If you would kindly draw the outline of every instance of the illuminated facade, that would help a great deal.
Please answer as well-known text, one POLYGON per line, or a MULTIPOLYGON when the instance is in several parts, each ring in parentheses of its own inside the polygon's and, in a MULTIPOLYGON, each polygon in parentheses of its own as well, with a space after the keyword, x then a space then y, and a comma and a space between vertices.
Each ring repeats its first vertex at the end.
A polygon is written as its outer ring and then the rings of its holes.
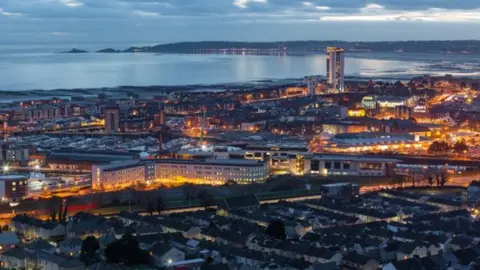
POLYGON ((0 198, 2 202, 8 201, 12 201, 14 200, 23 198, 27 196, 27 182, 28 176, 22 175, 7 175, 9 174, 0 176, 0 198))
POLYGON ((365 96, 364 98, 363 96, 361 103, 363 108, 368 109, 376 109, 377 105, 377 103, 376 96, 365 96))
POLYGON ((344 59, 344 49, 335 47, 327 47, 327 78, 328 88, 329 92, 344 92, 344 68, 345 64, 344 59))
POLYGON ((251 160, 233 159, 208 159, 204 161, 200 160, 179 160, 167 159, 165 160, 157 160, 155 166, 155 180, 162 182, 207 184, 220 185, 224 184, 228 181, 234 181, 241 184, 256 183, 264 182, 269 176, 268 167, 264 162, 251 160))
POLYGON ((366 110, 364 109, 348 109, 347 113, 348 117, 365 117, 366 115, 366 110))
POLYGON ((334 154, 301 154, 293 155, 282 157, 273 157, 270 161, 270 168, 273 174, 311 175, 315 175, 328 176, 332 175, 345 176, 389 176, 396 164, 399 160, 384 158, 380 158, 365 156, 334 154))
POLYGON ((395 134, 383 134, 363 133, 361 134, 340 134, 328 141, 324 147, 324 151, 338 153, 354 153, 371 152, 394 151, 413 151, 426 150, 432 142, 431 138, 421 137, 417 135, 403 134, 393 135, 395 134))
POLYGON ((361 156, 337 155, 314 155, 311 159, 307 160, 309 164, 306 167, 305 174, 319 175, 326 176, 332 175, 367 176, 389 176, 391 173, 394 166, 400 160, 390 159, 361 156))
POLYGON ((115 162, 110 164, 104 165, 94 165, 92 168, 92 188, 99 190, 108 190, 128 187, 137 184, 142 183, 146 183, 148 178, 148 174, 154 174, 153 170, 148 171, 148 166, 138 161, 127 161, 123 162, 115 162))
POLYGON ((249 145, 244 148, 241 152, 243 153, 245 159, 265 161, 272 158, 287 157, 292 154, 304 154, 309 152, 307 145, 300 144, 298 145, 291 145, 287 144, 283 145, 279 144, 277 145, 249 145))

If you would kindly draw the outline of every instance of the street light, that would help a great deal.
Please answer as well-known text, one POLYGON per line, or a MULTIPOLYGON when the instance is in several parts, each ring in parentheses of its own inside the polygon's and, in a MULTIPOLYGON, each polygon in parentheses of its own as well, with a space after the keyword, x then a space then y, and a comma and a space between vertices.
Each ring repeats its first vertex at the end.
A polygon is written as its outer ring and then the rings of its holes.
POLYGON ((3 168, 4 173, 8 172, 10 169, 11 168, 7 165, 4 165, 3 168))

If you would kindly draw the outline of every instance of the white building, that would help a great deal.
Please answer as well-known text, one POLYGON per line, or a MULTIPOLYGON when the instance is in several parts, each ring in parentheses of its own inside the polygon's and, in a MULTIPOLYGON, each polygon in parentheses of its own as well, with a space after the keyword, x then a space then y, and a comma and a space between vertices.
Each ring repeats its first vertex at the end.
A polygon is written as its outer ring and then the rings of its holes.
POLYGON ((344 92, 344 70, 345 66, 344 57, 344 49, 335 47, 327 47, 327 78, 328 88, 329 92, 344 92))
POLYGON ((156 160, 155 177, 156 181, 167 182, 171 181, 176 182, 186 182, 204 184, 215 184, 213 185, 223 184, 229 180, 244 184, 251 183, 264 182, 269 176, 268 167, 264 162, 252 160, 234 159, 208 159, 204 161, 200 160, 181 160, 165 159, 165 160, 156 160))
POLYGON ((115 162, 105 165, 92 165, 92 189, 112 189, 131 186, 136 183, 146 183, 147 176, 148 170, 145 164, 138 162, 140 161, 133 161, 115 162))

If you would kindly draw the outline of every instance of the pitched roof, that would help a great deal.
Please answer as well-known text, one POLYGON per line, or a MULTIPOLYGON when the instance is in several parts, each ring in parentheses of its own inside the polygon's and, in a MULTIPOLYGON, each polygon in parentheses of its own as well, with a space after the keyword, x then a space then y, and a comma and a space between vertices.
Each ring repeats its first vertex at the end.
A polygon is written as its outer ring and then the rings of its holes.
POLYGON ((398 261, 392 262, 392 263, 396 270, 424 270, 424 268, 418 259, 414 258, 405 260, 398 261))
POLYGON ((53 248, 55 247, 44 240, 40 239, 38 239, 26 245, 25 247, 30 250, 48 250, 53 248))
POLYGON ((351 252, 344 256, 342 260, 345 261, 351 262, 359 265, 363 265, 367 264, 370 260, 376 260, 372 258, 371 257, 362 255, 355 252, 351 252))
POLYGON ((13 257, 19 259, 24 259, 30 256, 30 253, 20 248, 13 248, 15 249, 10 249, 4 252, 2 255, 3 256, 13 257))
POLYGON ((150 252, 158 256, 162 256, 173 248, 173 247, 170 243, 162 242, 157 242, 155 245, 150 248, 150 252))

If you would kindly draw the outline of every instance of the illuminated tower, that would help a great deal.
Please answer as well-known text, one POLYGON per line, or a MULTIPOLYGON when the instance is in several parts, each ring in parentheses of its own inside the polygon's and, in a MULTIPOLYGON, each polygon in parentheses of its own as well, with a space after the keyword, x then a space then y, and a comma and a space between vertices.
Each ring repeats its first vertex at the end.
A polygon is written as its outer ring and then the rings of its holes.
POLYGON ((327 47, 327 74, 328 92, 343 92, 344 90, 344 49, 335 47, 327 47))

